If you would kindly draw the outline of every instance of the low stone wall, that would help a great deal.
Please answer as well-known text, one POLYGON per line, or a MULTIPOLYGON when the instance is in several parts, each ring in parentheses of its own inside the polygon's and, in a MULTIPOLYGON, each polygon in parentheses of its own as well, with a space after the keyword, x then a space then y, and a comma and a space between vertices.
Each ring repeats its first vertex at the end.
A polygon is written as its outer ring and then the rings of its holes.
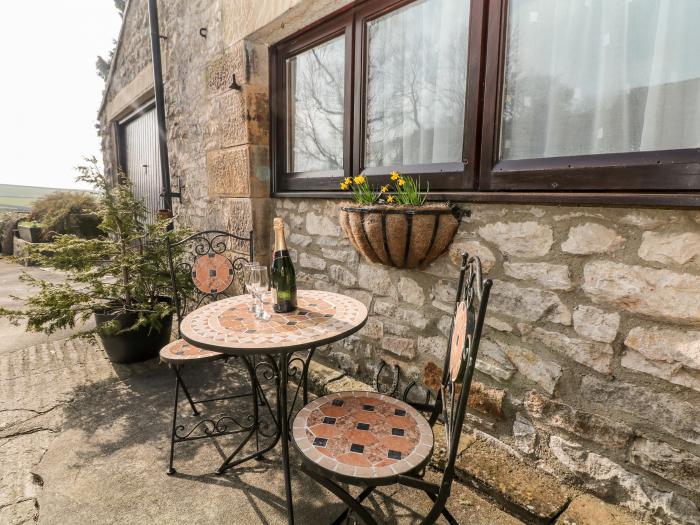
POLYGON ((275 201, 276 213, 285 220, 300 287, 339 291, 361 299, 370 309, 371 317, 363 331, 321 353, 348 373, 368 380, 380 360, 400 365, 403 382, 421 378, 426 367, 443 365, 461 254, 465 250, 480 257, 487 275, 494 283, 472 400, 470 424, 493 436, 538 466, 563 478, 578 481, 593 492, 664 522, 700 523, 700 319, 700 212, 529 206, 471 205, 472 216, 465 219, 449 251, 424 271, 399 270, 364 262, 339 229, 337 201, 289 199, 275 201))

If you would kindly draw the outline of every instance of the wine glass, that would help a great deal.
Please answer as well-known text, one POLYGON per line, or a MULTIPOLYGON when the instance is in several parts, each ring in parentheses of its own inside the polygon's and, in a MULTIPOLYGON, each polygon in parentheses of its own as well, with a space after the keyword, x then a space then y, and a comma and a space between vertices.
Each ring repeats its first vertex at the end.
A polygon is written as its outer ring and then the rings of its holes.
POLYGON ((251 278, 251 270, 260 264, 256 261, 248 261, 243 264, 243 274, 245 287, 247 291, 251 297, 251 303, 249 307, 250 312, 257 312, 257 304, 255 294, 252 287, 251 278))
POLYGON ((251 289, 257 301, 256 318, 266 321, 270 319, 271 315, 267 312, 264 311, 262 296, 268 289, 268 275, 266 266, 259 264, 250 268, 250 281, 251 289))

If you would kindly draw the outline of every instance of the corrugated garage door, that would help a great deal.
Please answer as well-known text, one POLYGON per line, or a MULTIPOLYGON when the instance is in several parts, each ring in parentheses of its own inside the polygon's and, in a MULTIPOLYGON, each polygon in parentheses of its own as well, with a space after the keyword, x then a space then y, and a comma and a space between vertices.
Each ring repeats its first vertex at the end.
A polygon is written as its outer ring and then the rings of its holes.
POLYGON ((145 204, 152 219, 153 215, 162 207, 160 194, 162 190, 161 170, 158 149, 158 132, 155 107, 140 114, 122 125, 122 136, 125 160, 124 165, 127 175, 132 182, 135 196, 145 204))

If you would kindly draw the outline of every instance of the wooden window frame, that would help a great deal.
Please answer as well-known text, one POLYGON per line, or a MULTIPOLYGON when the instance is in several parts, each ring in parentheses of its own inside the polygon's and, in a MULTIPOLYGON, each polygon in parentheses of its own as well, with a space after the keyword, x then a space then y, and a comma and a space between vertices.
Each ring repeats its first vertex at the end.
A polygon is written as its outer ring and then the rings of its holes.
POLYGON ((388 182, 390 173, 395 170, 405 174, 420 178, 422 183, 427 183, 433 191, 455 191, 473 189, 475 180, 475 161, 477 153, 477 128, 468 124, 476 121, 479 107, 480 61, 482 39, 484 0, 471 0, 468 33, 467 76, 463 130, 462 157, 459 161, 442 163, 403 165, 390 165, 378 167, 367 167, 364 163, 365 158, 367 62, 368 54, 366 28, 368 23, 414 2, 416 0, 384 0, 361 4, 355 11, 355 58, 355 92, 353 122, 357 124, 354 129, 353 165, 355 173, 363 172, 373 183, 384 184, 388 182))
POLYGON ((507 29, 508 0, 472 0, 470 6, 468 63, 462 162, 445 164, 388 166, 373 168, 364 168, 366 48, 365 28, 367 22, 409 4, 416 0, 374 0, 359 2, 327 17, 270 48, 271 164, 271 193, 273 197, 328 198, 347 198, 347 193, 338 190, 339 175, 353 176, 364 170, 373 185, 386 183, 392 168, 430 182, 431 199, 458 202, 568 204, 700 208, 700 148, 516 160, 497 160, 507 29), (286 59, 344 32, 346 37, 344 170, 342 174, 325 172, 286 173, 286 138, 285 65, 286 59))
POLYGON ((314 190, 328 190, 337 188, 340 177, 352 175, 351 167, 352 149, 352 122, 349 116, 352 106, 352 67, 353 35, 352 12, 344 12, 313 28, 287 40, 271 48, 270 56, 271 147, 273 168, 272 193, 291 191, 308 190, 311 185, 314 190), (288 100, 286 62, 290 58, 341 35, 345 35, 345 58, 346 64, 344 78, 345 89, 344 108, 344 119, 343 170, 300 172, 287 172, 288 160, 287 141, 288 131, 287 112, 288 100))
POLYGON ((488 18, 488 39, 486 61, 483 138, 481 145, 481 169, 478 189, 482 191, 546 191, 629 192, 651 191, 672 192, 700 191, 700 148, 585 155, 514 160, 498 160, 502 99, 504 91, 508 9, 509 0, 493 0, 488 18))
MULTIPOLYGON (((386 184, 393 169, 419 178, 434 191, 456 191, 473 189, 476 175, 477 127, 468 125, 479 117, 480 53, 468 53, 467 78, 476 80, 468 81, 465 96, 465 111, 462 160, 454 162, 414 165, 398 165, 366 168, 364 164, 366 70, 367 64, 366 23, 411 3, 416 0, 375 0, 360 3, 272 47, 270 51, 270 66, 272 178, 271 187, 273 196, 290 192, 318 191, 336 193, 338 197, 348 196, 338 188, 341 176, 355 176, 363 171, 372 184, 386 184), (288 101, 286 63, 287 59, 344 33, 346 40, 344 148, 344 173, 327 171, 305 172, 288 172, 287 145, 288 130, 287 113, 288 101)), ((485 0, 472 0, 470 9, 469 46, 482 47, 483 7, 485 0)))

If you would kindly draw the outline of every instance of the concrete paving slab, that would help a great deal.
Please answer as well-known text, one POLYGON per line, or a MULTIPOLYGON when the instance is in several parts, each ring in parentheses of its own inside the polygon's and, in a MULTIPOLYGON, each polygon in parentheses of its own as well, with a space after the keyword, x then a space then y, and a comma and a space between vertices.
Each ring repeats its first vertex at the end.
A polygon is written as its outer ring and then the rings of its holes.
MULTIPOLYGON (((165 475, 173 382, 172 373, 154 361, 131 366, 111 366, 100 348, 83 343, 62 341, 26 348, 0 356, 0 442, 0 522, 11 524, 33 521, 58 524, 117 523, 286 523, 283 485, 278 448, 267 454, 265 460, 248 463, 219 476, 212 473, 225 454, 232 449, 237 438, 230 436, 179 445, 176 458, 177 476, 165 475)), ((366 502, 382 523, 418 523, 431 506, 430 499, 413 489, 385 488, 366 502)), ((298 524, 330 522, 342 509, 342 505, 329 493, 298 471, 299 459, 293 455, 295 507, 298 524)), ((461 523, 514 525, 520 523, 463 485, 455 484, 449 506, 461 523)), ((185 371, 194 391, 214 395, 242 387, 235 359, 227 363, 215 363, 185 371)), ((209 409, 212 414, 228 411, 240 416, 248 412, 245 397, 234 405, 218 402, 209 409)), ((186 425, 194 422, 193 416, 185 416, 186 425)))

